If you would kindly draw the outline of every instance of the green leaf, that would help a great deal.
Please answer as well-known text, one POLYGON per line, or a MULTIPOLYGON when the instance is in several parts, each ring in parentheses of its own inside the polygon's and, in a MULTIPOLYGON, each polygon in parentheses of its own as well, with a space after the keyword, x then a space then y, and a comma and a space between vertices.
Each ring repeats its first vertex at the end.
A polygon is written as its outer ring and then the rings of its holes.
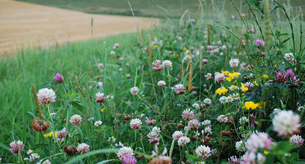
POLYGON ((72 159, 65 163, 66 164, 73 164, 73 163, 78 161, 82 159, 93 155, 105 153, 113 153, 118 151, 118 149, 101 149, 99 150, 91 151, 87 153, 83 154, 72 159))
POLYGON ((75 108, 81 111, 83 111, 83 109, 86 109, 87 110, 86 106, 79 101, 71 101, 70 104, 75 108))
POLYGON ((110 160, 106 160, 96 163, 97 164, 102 164, 112 161, 120 162, 120 160, 116 159, 108 159, 110 160))
POLYGON ((43 84, 42 88, 45 88, 57 83, 56 81, 52 81, 48 82, 44 84, 43 84))

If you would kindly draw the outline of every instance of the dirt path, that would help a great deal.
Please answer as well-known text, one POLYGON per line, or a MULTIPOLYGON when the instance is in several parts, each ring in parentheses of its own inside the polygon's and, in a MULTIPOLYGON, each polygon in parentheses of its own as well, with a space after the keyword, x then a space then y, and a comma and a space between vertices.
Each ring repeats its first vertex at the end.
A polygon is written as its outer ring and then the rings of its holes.
MULTIPOLYGON (((56 44, 60 44, 64 43, 91 39, 91 18, 93 17, 94 21, 93 30, 93 38, 100 38, 115 34, 132 32, 136 32, 136 25, 134 17, 101 15, 94 15, 68 10, 61 9, 39 5, 27 3, 8 0, 0 0, 0 55, 7 55, 12 54, 21 49, 30 46, 36 46, 47 47, 56 44)), ((149 18, 139 18, 138 16, 137 20, 140 27, 146 29, 151 27, 156 21, 149 18)))

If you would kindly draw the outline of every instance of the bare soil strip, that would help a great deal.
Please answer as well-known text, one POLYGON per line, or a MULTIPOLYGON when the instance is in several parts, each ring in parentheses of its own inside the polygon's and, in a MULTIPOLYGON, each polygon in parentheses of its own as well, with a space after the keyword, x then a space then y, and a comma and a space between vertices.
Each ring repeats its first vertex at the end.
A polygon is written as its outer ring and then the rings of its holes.
MULTIPOLYGON (((0 0, 0 55, 8 55, 13 54, 22 49, 31 46, 47 48, 54 45, 91 39, 91 17, 94 21, 93 26, 93 39, 100 38, 116 34, 133 32, 137 32, 137 27, 133 17, 121 16, 99 15, 88 14, 74 11, 61 9, 39 5, 27 3, 8 0, 0 0)), ((145 18, 137 17, 136 19, 140 28, 147 29, 151 27, 157 20, 149 18, 145 18)))

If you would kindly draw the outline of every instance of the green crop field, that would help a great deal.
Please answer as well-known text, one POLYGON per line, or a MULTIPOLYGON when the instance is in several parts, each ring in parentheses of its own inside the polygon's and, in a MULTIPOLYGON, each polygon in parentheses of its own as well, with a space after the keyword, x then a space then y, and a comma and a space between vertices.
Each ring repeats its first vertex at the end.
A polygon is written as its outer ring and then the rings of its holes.
MULTIPOLYGON (((61 8, 89 13, 100 14, 109 14, 128 15, 132 14, 129 6, 127 0, 71 0, 19 0, 22 1, 61 8)), ((158 7, 157 5, 162 7, 168 11, 172 15, 176 17, 180 17, 184 11, 188 9, 191 15, 195 16, 197 12, 199 1, 197 0, 130 0, 130 3, 133 9, 136 16, 146 16, 161 17, 165 15, 165 12, 158 7)), ((236 11, 231 4, 230 0, 207 0, 202 2, 207 5, 204 7, 210 12, 217 6, 224 6, 225 10, 230 14, 237 14, 236 11)), ((237 0, 232 1, 241 9, 245 12, 247 11, 248 7, 241 4, 245 1, 237 0)), ((304 0, 293 0, 290 2, 291 6, 298 6, 305 5, 304 0)), ((282 3, 287 3, 287 0, 278 0, 282 3)), ((303 11, 305 9, 303 6, 303 11)))

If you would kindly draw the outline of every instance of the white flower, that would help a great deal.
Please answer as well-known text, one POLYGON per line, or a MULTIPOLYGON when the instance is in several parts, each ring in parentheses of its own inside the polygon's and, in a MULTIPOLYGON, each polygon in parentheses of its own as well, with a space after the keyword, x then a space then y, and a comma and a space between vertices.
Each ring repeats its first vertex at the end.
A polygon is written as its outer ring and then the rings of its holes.
POLYGON ((104 67, 103 63, 99 63, 98 66, 99 69, 102 69, 104 67))
POLYGON ((207 135, 212 135, 212 130, 211 126, 207 126, 206 128, 205 126, 204 133, 207 135))
POLYGON ((55 102, 55 97, 56 99, 55 93, 52 89, 44 88, 42 90, 41 88, 38 92, 37 96, 39 101, 43 104, 47 104, 51 102, 55 102))
POLYGON ((115 55, 115 51, 111 51, 110 53, 111 55, 115 55))
POLYGON ((296 114, 295 114, 291 111, 282 111, 282 112, 276 115, 275 116, 272 122, 273 123, 274 131, 278 132, 279 134, 285 136, 293 134, 297 132, 299 132, 299 128, 301 127, 300 120, 300 116, 296 114))
POLYGON ((227 102, 227 97, 225 96, 223 96, 219 98, 220 103, 222 103, 223 104, 227 102))
POLYGON ((160 133, 161 131, 159 127, 154 127, 152 130, 152 132, 160 133))
POLYGON ((304 141, 304 139, 299 135, 293 135, 289 138, 291 139, 289 140, 291 145, 296 144, 297 144, 298 147, 301 147, 303 145, 304 141))
POLYGON ((239 59, 231 59, 229 62, 230 66, 233 67, 238 67, 239 63, 239 59))
POLYGON ((234 101, 233 97, 229 96, 228 96, 226 100, 227 103, 232 102, 234 101))
POLYGON ((137 95, 139 91, 139 88, 137 87, 132 87, 130 90, 131 94, 133 95, 137 95))
POLYGON ((246 151, 246 147, 245 143, 242 142, 244 141, 239 141, 235 143, 236 150, 241 152, 245 152, 246 151))
POLYGON ((242 125, 246 123, 247 122, 249 122, 249 119, 246 117, 244 116, 239 119, 239 123, 242 125))
POLYGON ((202 122, 202 125, 206 126, 210 126, 211 124, 211 120, 206 120, 202 122))
POLYGON ((94 121, 94 117, 89 117, 88 120, 89 122, 94 121))
POLYGON ((289 153, 285 153, 285 155, 284 153, 285 157, 290 157, 292 155, 289 153))
POLYGON ((299 106, 297 110, 301 112, 305 109, 305 107, 303 106, 299 106))
POLYGON ((134 155, 133 150, 131 147, 124 147, 120 148, 120 149, 117 154, 117 155, 121 161, 122 159, 123 161, 123 158, 125 155, 130 156, 130 157, 134 155))
POLYGON ((184 137, 180 137, 178 140, 178 145, 180 146, 185 145, 190 142, 190 139, 188 137, 182 136, 184 137))
POLYGON ((70 121, 71 124, 75 125, 79 124, 82 120, 82 117, 81 116, 76 114, 76 115, 71 116, 70 121))
POLYGON ((35 160, 40 158, 40 156, 36 153, 32 153, 29 158, 29 159, 30 162, 34 162, 35 160))
POLYGON ((166 60, 164 61, 163 61, 162 65, 165 67, 172 68, 172 62, 170 60, 166 60))
POLYGON ((284 57, 287 61, 291 63, 296 62, 295 58, 294 57, 293 53, 286 53, 284 57))
POLYGON ((201 106, 197 103, 194 103, 192 106, 197 109, 201 108, 199 107, 201 106))
POLYGON ((33 150, 29 149, 27 152, 28 156, 29 155, 34 152, 33 151, 33 150))
POLYGON ((201 158, 201 160, 208 158, 211 154, 211 151, 209 146, 205 146, 201 145, 196 148, 196 153, 199 158, 201 158))
POLYGON ((40 164, 51 164, 51 163, 48 159, 43 162, 40 164))
POLYGON ((259 148, 268 149, 272 148, 271 147, 272 140, 269 137, 267 133, 252 133, 250 137, 250 138, 247 139, 246 144, 247 149, 251 152, 255 153, 257 152, 259 148))
POLYGON ((281 111, 281 109, 275 108, 273 111, 274 114, 279 114, 281 111))
POLYGON ((206 98, 202 101, 206 104, 211 105, 212 103, 211 99, 207 98, 206 98))
POLYGON ((173 137, 176 141, 177 140, 181 137, 183 137, 183 133, 180 131, 175 131, 172 136, 172 139, 173 137))
POLYGON ((164 81, 158 81, 157 85, 160 87, 164 87, 166 84, 166 82, 164 81))
POLYGON ((108 141, 111 142, 115 142, 116 140, 117 139, 113 136, 109 138, 108 141))
POLYGON ((211 155, 213 155, 213 156, 217 155, 218 152, 219 151, 215 148, 211 150, 211 155))
POLYGON ((142 125, 142 121, 140 119, 136 118, 134 119, 132 119, 130 123, 131 128, 134 129, 140 129, 141 125, 142 125))
POLYGON ((89 150, 89 145, 85 143, 80 143, 82 144, 78 144, 77 150, 79 153, 80 151, 82 155, 83 154, 89 152, 90 148, 89 150))
POLYGON ((93 124, 97 127, 101 125, 102 125, 102 121, 99 120, 97 121, 93 124))

